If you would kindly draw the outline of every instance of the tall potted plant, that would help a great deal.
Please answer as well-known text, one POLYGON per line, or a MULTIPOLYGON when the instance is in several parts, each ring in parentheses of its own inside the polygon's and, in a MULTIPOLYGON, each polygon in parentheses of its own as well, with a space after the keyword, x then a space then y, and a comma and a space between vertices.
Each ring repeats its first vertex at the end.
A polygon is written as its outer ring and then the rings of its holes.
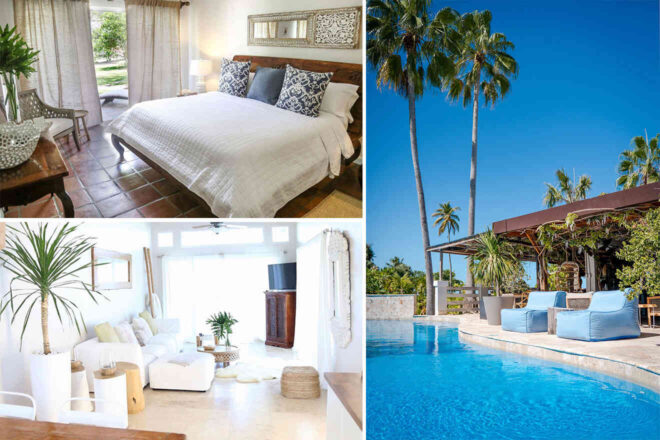
POLYGON ((67 323, 75 325, 79 335, 83 333, 85 326, 83 315, 77 304, 67 295, 72 289, 84 292, 97 304, 97 296, 106 297, 78 277, 80 272, 91 267, 91 261, 81 261, 94 245, 92 238, 77 233, 78 225, 65 224, 52 228, 47 224, 39 224, 35 231, 26 223, 21 223, 18 228, 7 225, 6 247, 0 251, 2 266, 13 274, 8 291, 0 299, 0 319, 7 310, 12 324, 19 316, 23 319, 20 337, 20 347, 22 351, 24 336, 35 306, 40 307, 41 329, 43 351, 29 355, 30 377, 33 395, 37 403, 37 416, 38 420, 55 421, 64 401, 70 397, 70 351, 52 352, 51 347, 48 320, 51 303, 60 322, 64 325, 63 314, 67 319, 67 323))
POLYGON ((17 31, 15 27, 11 28, 6 24, 4 28, 0 28, 0 73, 7 89, 7 95, 5 98, 5 104, 8 110, 8 117, 9 121, 18 121, 18 109, 16 81, 20 74, 27 78, 35 71, 33 64, 38 60, 37 56, 39 52, 34 50, 28 46, 26 42, 17 31))
POLYGON ((229 335, 232 334, 232 326, 238 322, 237 320, 233 318, 231 314, 227 312, 218 312, 220 313, 213 314, 207 319, 207 324, 211 326, 212 331, 215 337, 219 339, 225 338, 225 345, 228 349, 231 345, 229 338, 229 335))
POLYGON ((470 261, 470 269, 478 283, 495 287, 496 295, 483 298, 488 324, 493 325, 501 324, 500 312, 504 308, 513 308, 513 297, 500 297, 502 281, 514 271, 518 263, 511 245, 497 236, 489 229, 477 238, 477 245, 475 253, 470 261))

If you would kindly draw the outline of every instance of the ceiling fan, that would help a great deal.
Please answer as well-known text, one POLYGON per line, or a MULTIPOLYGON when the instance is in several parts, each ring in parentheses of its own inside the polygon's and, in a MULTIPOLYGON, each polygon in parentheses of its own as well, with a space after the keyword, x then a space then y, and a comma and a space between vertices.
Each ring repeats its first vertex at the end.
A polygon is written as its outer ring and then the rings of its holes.
POLYGON ((194 229, 212 229, 215 234, 219 234, 223 229, 244 229, 248 226, 245 225, 227 224, 224 222, 210 222, 209 224, 193 226, 194 229))

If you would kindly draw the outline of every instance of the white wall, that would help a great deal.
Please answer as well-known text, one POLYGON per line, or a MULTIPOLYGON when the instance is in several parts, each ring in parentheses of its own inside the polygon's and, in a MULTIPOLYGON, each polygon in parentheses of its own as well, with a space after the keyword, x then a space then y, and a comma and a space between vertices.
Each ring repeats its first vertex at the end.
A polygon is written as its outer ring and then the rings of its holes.
POLYGON ((213 60, 213 74, 207 77, 207 90, 217 89, 217 80, 222 57, 230 58, 236 55, 253 55, 310 59, 357 63, 362 63, 362 50, 272 47, 246 45, 248 32, 247 19, 249 15, 356 6, 361 6, 362 0, 196 0, 190 4, 190 14, 191 40, 190 59, 198 58, 213 60))
MULTIPOLYGON (((52 306, 49 315, 49 336, 53 351, 68 350, 81 341, 95 336, 93 327, 97 324, 108 321, 112 324, 132 318, 145 309, 146 288, 142 247, 149 246, 150 240, 149 224, 145 223, 87 222, 79 229, 82 233, 97 238, 96 242, 98 247, 132 254, 133 270, 133 289, 103 291, 110 301, 101 300, 97 306, 84 291, 69 290, 65 296, 75 302, 83 313, 88 334, 78 335, 75 326, 69 325, 65 317, 65 326, 61 325, 52 306)), ((42 350, 42 342, 40 320, 40 311, 35 308, 25 334, 22 353, 19 349, 22 317, 17 318, 13 325, 9 324, 10 315, 7 310, 0 318, 0 389, 29 392, 29 380, 26 360, 29 353, 42 350)), ((11 275, 6 269, 0 268, 0 294, 5 294, 11 275)), ((91 268, 81 273, 80 278, 87 282, 91 282, 91 268)))
POLYGON ((364 312, 364 243, 361 221, 343 221, 339 222, 333 221, 325 221, 321 222, 300 222, 297 227, 299 244, 303 244, 325 229, 330 228, 342 231, 349 240, 351 295, 352 333, 352 342, 345 348, 337 348, 335 364, 332 371, 339 372, 362 372, 364 312))

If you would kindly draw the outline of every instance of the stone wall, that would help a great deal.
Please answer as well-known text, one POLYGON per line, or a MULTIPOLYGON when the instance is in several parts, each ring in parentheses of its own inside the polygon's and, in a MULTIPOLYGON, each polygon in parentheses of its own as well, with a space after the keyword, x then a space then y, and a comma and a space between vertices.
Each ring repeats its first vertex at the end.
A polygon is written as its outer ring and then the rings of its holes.
POLYGON ((367 295, 366 309, 367 311, 367 319, 375 320, 396 319, 409 319, 413 317, 415 309, 415 295, 367 295))

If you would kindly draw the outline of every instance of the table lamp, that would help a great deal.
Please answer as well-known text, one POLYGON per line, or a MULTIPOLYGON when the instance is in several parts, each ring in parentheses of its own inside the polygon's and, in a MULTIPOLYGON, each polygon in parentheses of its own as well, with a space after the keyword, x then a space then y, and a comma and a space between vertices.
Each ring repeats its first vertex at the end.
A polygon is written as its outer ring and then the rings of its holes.
POLYGON ((190 75, 197 77, 196 88, 197 92, 202 93, 206 92, 205 77, 211 73, 211 61, 199 59, 200 60, 192 60, 190 66, 190 75))

